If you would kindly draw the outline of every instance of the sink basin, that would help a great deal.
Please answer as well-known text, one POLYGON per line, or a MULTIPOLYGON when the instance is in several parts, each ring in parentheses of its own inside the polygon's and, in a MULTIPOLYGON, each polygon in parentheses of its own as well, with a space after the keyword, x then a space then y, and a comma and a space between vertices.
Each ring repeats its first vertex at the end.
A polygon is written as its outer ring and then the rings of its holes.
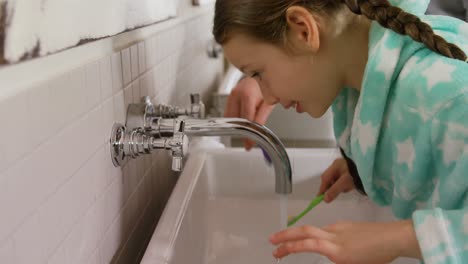
MULTIPOLYGON (((284 220, 280 216, 280 196, 274 192, 275 179, 273 169, 266 164, 260 151, 256 150, 249 152, 239 149, 221 149, 191 154, 154 233, 141 264, 185 264, 276 263, 272 256, 273 246, 267 241, 270 235, 284 228, 284 220)), ((317 192, 320 185, 320 175, 339 154, 335 149, 288 149, 293 169, 293 193, 287 197, 287 207, 288 215, 295 215, 304 209, 317 192)), ((389 210, 377 206, 356 192, 340 195, 336 201, 330 204, 322 203, 295 225, 309 224, 321 227, 343 220, 356 221, 387 221, 393 219, 389 210)), ((300 254, 285 258, 281 263, 298 264, 331 263, 327 258, 314 254, 300 254)), ((402 258, 394 262, 400 264, 420 263, 415 260, 402 258)))

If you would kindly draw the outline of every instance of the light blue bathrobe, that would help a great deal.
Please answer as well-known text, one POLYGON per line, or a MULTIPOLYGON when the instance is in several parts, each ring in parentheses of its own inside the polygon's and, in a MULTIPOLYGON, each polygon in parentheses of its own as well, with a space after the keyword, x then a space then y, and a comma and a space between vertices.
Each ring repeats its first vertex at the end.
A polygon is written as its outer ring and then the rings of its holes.
MULTIPOLYGON (((432 264, 468 264, 468 63, 444 57, 427 49, 424 45, 382 27, 374 22, 371 27, 369 49, 369 60, 366 68, 361 94, 351 89, 345 89, 333 104, 335 132, 340 145, 348 156, 355 162, 366 192, 371 199, 382 206, 390 206, 397 217, 413 220, 425 263, 432 264)), ((460 20, 448 17, 424 16, 429 0, 393 0, 392 3, 420 17, 434 28, 436 32, 468 53, 468 24, 460 20)))

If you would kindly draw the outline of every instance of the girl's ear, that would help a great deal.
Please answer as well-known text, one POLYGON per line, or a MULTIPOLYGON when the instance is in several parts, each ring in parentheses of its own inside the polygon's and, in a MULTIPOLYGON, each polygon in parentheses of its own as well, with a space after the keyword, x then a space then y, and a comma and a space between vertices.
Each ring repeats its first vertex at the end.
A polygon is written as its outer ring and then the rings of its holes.
POLYGON ((297 49, 303 52, 310 52, 315 53, 319 50, 320 46, 320 38, 319 27, 317 21, 311 13, 306 9, 302 7, 298 6, 293 6, 287 9, 286 18, 288 26, 288 33, 287 37, 289 42, 297 49))

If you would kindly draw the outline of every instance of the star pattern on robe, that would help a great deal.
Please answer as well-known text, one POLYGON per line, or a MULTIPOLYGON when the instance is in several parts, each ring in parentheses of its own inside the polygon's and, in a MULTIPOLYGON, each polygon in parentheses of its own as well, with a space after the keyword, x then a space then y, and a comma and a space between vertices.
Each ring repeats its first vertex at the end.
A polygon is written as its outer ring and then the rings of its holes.
POLYGON ((449 122, 448 124, 447 122, 447 129, 453 133, 458 133, 463 135, 468 136, 468 127, 462 125, 458 123, 453 122, 449 122))
POLYGON ((349 137, 350 139, 351 131, 349 127, 346 127, 346 128, 343 132, 339 138, 338 142, 341 147, 347 146, 348 142, 349 137))
POLYGON ((464 23, 462 23, 459 29, 459 34, 461 35, 468 36, 468 24, 464 23))
POLYGON ((403 200, 410 201, 414 198, 415 194, 410 192, 407 187, 402 185, 400 188, 400 195, 403 200))
POLYGON ((371 149, 374 145, 376 140, 376 133, 375 129, 372 125, 371 122, 364 124, 359 120, 358 119, 356 130, 357 136, 358 134, 357 139, 363 155, 367 155, 366 154, 370 148, 371 149))
POLYGON ((414 69, 418 63, 418 61, 421 59, 416 56, 412 56, 406 63, 401 72, 399 76, 399 79, 404 79, 409 76, 411 76, 411 73, 414 73, 414 69))
POLYGON ((429 92, 430 91, 438 84, 443 83, 449 83, 453 80, 452 75, 456 68, 454 65, 445 64, 442 60, 438 60, 422 72, 422 76, 423 76, 427 79, 429 92))
POLYGON ((397 156, 398 154, 397 160, 398 164, 406 164, 408 167, 410 171, 412 171, 415 158, 415 150, 413 140, 409 138, 401 143, 397 143, 397 156))
POLYGON ((387 35, 383 41, 382 39, 382 42, 381 47, 379 51, 380 55, 380 61, 376 68, 379 72, 383 73, 386 81, 390 80, 394 73, 395 64, 397 63, 401 51, 400 47, 393 48, 389 48, 385 46, 386 39, 388 39, 388 32, 387 35))
POLYGON ((442 151, 444 164, 449 167, 452 163, 457 161, 462 153, 463 153, 465 147, 467 147, 468 145, 465 145, 464 141, 463 140, 459 140, 453 139, 451 135, 448 134, 450 133, 445 133, 443 143, 439 144, 438 149, 442 151))
POLYGON ((421 118, 423 122, 427 122, 432 116, 432 114, 431 113, 427 111, 425 107, 421 105, 419 105, 417 109, 412 108, 408 111, 414 114, 416 114, 421 118))
POLYGON ((423 223, 419 224, 416 228, 419 233, 425 235, 418 240, 422 248, 429 252, 440 245, 447 241, 442 241, 440 238, 449 239, 440 227, 449 227, 450 223, 445 217, 441 216, 426 215, 423 223))

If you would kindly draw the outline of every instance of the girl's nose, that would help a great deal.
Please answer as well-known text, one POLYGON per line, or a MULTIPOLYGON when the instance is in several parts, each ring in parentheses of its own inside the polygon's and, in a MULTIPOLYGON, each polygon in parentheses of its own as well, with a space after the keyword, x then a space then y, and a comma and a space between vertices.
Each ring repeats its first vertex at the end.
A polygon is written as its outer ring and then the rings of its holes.
POLYGON ((269 105, 277 105, 275 104, 279 103, 279 99, 276 98, 271 96, 264 96, 264 100, 266 104, 267 103, 269 105))

